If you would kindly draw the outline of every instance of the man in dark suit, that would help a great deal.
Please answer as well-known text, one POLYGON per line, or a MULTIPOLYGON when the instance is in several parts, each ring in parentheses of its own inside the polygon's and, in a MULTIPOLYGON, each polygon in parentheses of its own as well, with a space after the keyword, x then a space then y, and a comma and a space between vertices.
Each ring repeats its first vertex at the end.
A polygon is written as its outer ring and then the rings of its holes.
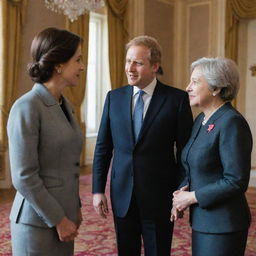
POLYGON ((169 256, 171 244, 173 226, 170 221, 172 192, 176 189, 182 174, 180 167, 180 154, 190 135, 192 124, 192 115, 187 94, 183 91, 163 84, 156 79, 157 73, 161 73, 161 50, 159 44, 154 38, 147 36, 139 36, 128 42, 125 69, 129 85, 109 92, 106 99, 95 150, 93 169, 93 204, 96 212, 105 218, 109 210, 105 193, 105 189, 109 167, 113 156, 111 179, 111 199, 117 239, 118 256, 139 256, 141 252, 141 236, 142 236, 146 256, 169 256))

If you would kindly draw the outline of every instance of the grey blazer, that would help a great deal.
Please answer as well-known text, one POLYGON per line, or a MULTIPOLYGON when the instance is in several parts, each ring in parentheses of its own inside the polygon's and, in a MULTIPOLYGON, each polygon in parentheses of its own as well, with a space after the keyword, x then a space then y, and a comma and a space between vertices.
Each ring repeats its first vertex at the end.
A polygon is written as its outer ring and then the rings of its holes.
POLYGON ((38 83, 34 85, 33 89, 24 95, 15 102, 10 112, 7 128, 9 141, 9 152, 10 156, 11 172, 13 184, 17 191, 13 204, 10 216, 11 220, 18 223, 28 224, 40 227, 54 227, 65 216, 75 222, 77 221, 79 208, 81 206, 79 196, 79 164, 83 141, 83 137, 70 105, 68 101, 63 97, 63 102, 66 108, 70 121, 67 118, 59 105, 44 85, 38 83))

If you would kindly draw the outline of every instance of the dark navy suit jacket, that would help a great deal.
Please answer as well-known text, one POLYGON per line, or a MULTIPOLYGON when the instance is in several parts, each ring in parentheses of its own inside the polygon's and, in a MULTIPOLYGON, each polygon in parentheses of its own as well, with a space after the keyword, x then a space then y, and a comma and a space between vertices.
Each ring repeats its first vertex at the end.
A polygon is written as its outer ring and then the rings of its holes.
POLYGON ((192 115, 187 94, 183 91, 163 84, 158 81, 148 108, 138 140, 134 142, 133 128, 132 123, 132 107, 133 87, 129 85, 109 92, 106 98, 105 104, 95 150, 93 168, 93 193, 104 193, 112 155, 113 159, 111 177, 111 194, 112 208, 115 215, 119 217, 125 216, 129 207, 132 195, 134 193, 142 214, 147 217, 161 216, 170 214, 172 193, 177 187, 178 183, 178 177, 182 174, 179 166, 181 150, 186 143, 191 133, 192 122, 192 115), (177 147, 177 160, 174 150, 175 143, 177 147))
POLYGON ((201 113, 196 120, 193 129, 191 137, 184 149, 182 153, 182 161, 187 173, 187 179, 190 186, 190 190, 195 192, 198 203, 192 206, 190 210, 190 216, 193 230, 210 233, 222 233, 243 230, 247 229, 250 223, 250 213, 245 195, 248 185, 251 166, 252 136, 248 124, 241 114, 232 107, 230 103, 227 103, 214 113, 205 126, 201 125, 204 115, 201 113))

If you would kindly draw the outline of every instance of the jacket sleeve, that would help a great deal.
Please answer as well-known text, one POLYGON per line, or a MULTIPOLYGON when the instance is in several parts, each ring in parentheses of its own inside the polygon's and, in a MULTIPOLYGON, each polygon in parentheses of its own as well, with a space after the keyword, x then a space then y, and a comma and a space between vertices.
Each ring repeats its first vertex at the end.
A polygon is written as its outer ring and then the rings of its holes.
POLYGON ((223 170, 223 177, 215 182, 209 184, 194 192, 201 208, 207 208, 212 207, 218 203, 228 200, 237 195, 245 193, 247 189, 249 181, 251 165, 252 137, 249 126, 242 116, 237 115, 230 118, 224 123, 221 129, 219 140, 219 152, 221 163, 223 170))
POLYGON ((7 127, 9 142, 9 150, 11 170, 12 180, 13 184, 16 189, 28 202, 49 227, 52 227, 59 223, 60 221, 65 215, 64 211, 60 205, 52 195, 48 191, 40 177, 40 166, 38 152, 38 146, 40 142, 39 136, 40 132, 40 115, 36 104, 31 103, 31 101, 17 101, 12 108, 9 117, 7 127))
POLYGON ((96 144, 94 155, 93 166, 93 174, 92 193, 104 193, 107 180, 108 171, 109 169, 112 156, 113 149, 113 145, 111 132, 109 112, 110 104, 110 91, 106 97, 105 103, 102 116, 96 144))
POLYGON ((184 168, 181 163, 181 153, 189 138, 190 137, 193 124, 193 117, 191 109, 189 103, 188 95, 186 92, 180 104, 178 115, 178 119, 176 133, 176 148, 177 150, 176 155, 177 161, 180 171, 179 170, 180 177, 178 177, 178 184, 184 185, 185 180, 187 180, 185 177, 185 172, 184 168))

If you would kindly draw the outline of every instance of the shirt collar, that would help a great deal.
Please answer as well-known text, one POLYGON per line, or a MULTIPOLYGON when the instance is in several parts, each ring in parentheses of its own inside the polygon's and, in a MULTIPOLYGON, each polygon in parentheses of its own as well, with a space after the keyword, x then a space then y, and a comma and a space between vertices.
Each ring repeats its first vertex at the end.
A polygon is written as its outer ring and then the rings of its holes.
MULTIPOLYGON (((152 96, 157 83, 157 79, 155 78, 154 78, 151 83, 144 88, 143 89, 144 92, 149 95, 152 96)), ((133 89, 133 96, 140 90, 142 90, 136 86, 134 86, 133 89)))

